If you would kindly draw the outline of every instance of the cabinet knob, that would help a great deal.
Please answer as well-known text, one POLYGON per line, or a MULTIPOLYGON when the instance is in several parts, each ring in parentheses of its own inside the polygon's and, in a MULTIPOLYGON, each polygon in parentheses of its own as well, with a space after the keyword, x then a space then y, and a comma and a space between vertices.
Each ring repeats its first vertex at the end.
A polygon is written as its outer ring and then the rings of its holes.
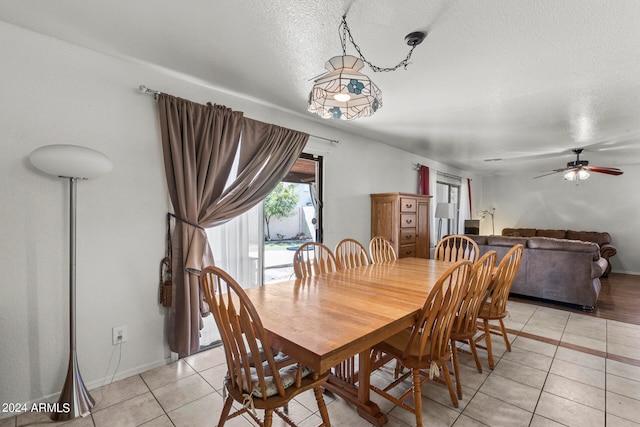
POLYGON ((407 224, 411 224, 412 222, 412 220, 411 219, 407 219, 406 222, 407 224))
POLYGON ((410 208, 414 205, 408 203, 404 206, 406 206, 406 208, 410 208))

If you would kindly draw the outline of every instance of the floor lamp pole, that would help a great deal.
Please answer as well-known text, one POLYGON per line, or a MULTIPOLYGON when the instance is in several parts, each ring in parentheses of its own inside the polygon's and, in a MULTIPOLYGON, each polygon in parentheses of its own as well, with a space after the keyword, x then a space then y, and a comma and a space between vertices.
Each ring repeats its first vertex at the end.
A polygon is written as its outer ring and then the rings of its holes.
POLYGON ((81 376, 78 365, 76 351, 76 192, 76 181, 81 178, 69 177, 70 187, 70 221, 69 225, 70 233, 69 274, 69 315, 70 349, 68 369, 65 382, 58 401, 57 410, 50 415, 53 421, 64 421, 87 415, 94 406, 94 400, 87 391, 81 376))

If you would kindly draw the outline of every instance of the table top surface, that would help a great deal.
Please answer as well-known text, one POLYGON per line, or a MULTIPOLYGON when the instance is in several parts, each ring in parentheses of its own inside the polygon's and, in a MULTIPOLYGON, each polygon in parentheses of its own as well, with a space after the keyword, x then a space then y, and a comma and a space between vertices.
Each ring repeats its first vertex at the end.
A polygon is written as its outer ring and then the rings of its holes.
POLYGON ((298 279, 247 289, 247 293, 257 310, 273 347, 283 351, 318 372, 323 372, 351 356, 367 349, 413 323, 427 296, 435 283, 451 264, 447 262, 416 258, 403 258, 392 262, 378 264, 302 279, 298 279))

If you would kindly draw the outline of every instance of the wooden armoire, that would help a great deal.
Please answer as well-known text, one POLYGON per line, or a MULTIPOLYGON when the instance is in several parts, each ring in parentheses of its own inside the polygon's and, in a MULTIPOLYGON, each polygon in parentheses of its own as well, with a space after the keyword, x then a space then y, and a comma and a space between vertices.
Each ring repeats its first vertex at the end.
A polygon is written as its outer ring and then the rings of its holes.
POLYGON ((391 241, 399 258, 408 257, 430 258, 430 196, 397 192, 395 193, 387 193, 371 194, 371 237, 382 236, 391 241))

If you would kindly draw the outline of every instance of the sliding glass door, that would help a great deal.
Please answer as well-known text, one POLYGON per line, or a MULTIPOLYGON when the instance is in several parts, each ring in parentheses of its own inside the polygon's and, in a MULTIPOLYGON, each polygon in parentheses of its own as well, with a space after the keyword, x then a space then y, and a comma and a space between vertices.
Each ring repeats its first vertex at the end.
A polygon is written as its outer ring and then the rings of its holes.
POLYGON ((436 200, 438 205, 444 203, 448 204, 452 207, 451 212, 452 215, 448 215, 439 217, 437 213, 436 214, 438 233, 439 238, 452 234, 457 234, 458 232, 461 180, 460 178, 438 173, 437 177, 436 192, 436 200))
POLYGON ((263 283, 267 284, 289 279, 293 277, 293 255, 299 246, 308 241, 321 241, 322 235, 321 223, 322 203, 320 198, 321 190, 321 172, 322 158, 303 154, 294 165, 291 170, 274 191, 264 201, 264 223, 266 227, 264 245, 264 262, 263 283))
MULTIPOLYGON (((245 289, 288 279, 293 276, 292 260, 295 249, 305 241, 320 240, 322 235, 321 220, 321 172, 322 158, 303 154, 275 190, 261 203, 245 213, 224 224, 206 230, 216 265, 226 271, 245 289)), ((202 349, 218 344, 221 338, 212 315, 203 317, 200 344, 202 349)))

